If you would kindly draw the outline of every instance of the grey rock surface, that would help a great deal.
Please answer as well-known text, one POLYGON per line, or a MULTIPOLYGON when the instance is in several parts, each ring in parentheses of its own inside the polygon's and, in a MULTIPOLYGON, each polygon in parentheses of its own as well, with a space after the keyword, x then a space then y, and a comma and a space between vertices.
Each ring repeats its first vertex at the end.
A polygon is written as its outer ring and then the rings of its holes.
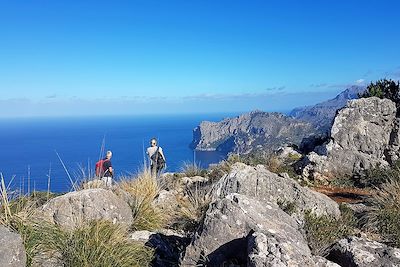
POLYGON ((341 266, 348 267, 379 267, 383 266, 388 267, 400 266, 400 249, 390 247, 375 241, 368 241, 368 240, 356 237, 349 237, 349 238, 341 240, 334 245, 328 257, 328 259, 337 263, 341 266))
POLYGON ((399 124, 395 114, 397 112, 395 103, 387 99, 381 99, 374 97, 349 101, 346 107, 339 111, 335 119, 330 133, 331 139, 326 145, 320 147, 306 157, 304 161, 303 176, 316 179, 329 179, 338 175, 345 175, 360 174, 367 169, 378 166, 384 167, 398 159, 399 151, 399 124))
POLYGON ((16 233, 11 232, 8 228, 0 225, 0 266, 9 267, 22 267, 26 266, 26 254, 25 250, 21 236, 16 233))
POLYGON ((330 215, 337 218, 340 216, 340 211, 337 203, 332 200, 327 196, 302 186, 297 182, 290 178, 280 176, 267 170, 265 166, 259 165, 255 167, 248 166, 242 163, 237 163, 232 166, 231 173, 218 181, 214 188, 213 194, 218 198, 222 198, 232 193, 237 193, 248 196, 263 202, 271 202, 276 203, 284 201, 294 203, 296 208, 295 214, 299 215, 300 220, 305 211, 309 210, 318 215, 330 215))
POLYGON ((214 122, 204 121, 194 130, 193 137, 192 147, 197 150, 210 151, 220 151, 226 153, 233 152, 243 154, 250 152, 257 149, 269 150, 271 151, 285 144, 292 144, 299 145, 304 137, 309 137, 315 133, 314 127, 309 123, 292 118, 279 113, 271 113, 259 111, 253 111, 253 112, 241 115, 234 118, 228 118, 218 122, 214 122))
POLYGON ((339 267, 341 266, 320 256, 316 256, 312 259, 314 259, 316 265, 314 266, 319 267, 339 267))
POLYGON ((130 206, 123 200, 110 191, 103 189, 88 189, 80 191, 67 193, 67 194, 52 199, 38 210, 37 215, 42 217, 48 221, 61 226, 66 229, 72 229, 83 223, 93 220, 108 220, 114 223, 119 223, 123 225, 130 226, 133 221, 132 212, 130 206))
POLYGON ((303 236, 298 230, 298 226, 294 219, 284 212, 275 204, 267 201, 262 203, 256 200, 240 194, 231 194, 212 203, 206 213, 204 221, 195 234, 191 244, 187 247, 182 266, 196 266, 196 264, 209 264, 205 266, 231 266, 228 264, 237 264, 233 266, 315 266, 310 250, 303 236))
POLYGON ((342 108, 346 105, 348 100, 357 99, 359 94, 365 91, 365 86, 352 86, 339 94, 334 98, 312 106, 302 107, 296 108, 291 111, 290 114, 292 117, 312 123, 316 128, 326 132, 330 130, 335 116, 337 111, 342 108))
POLYGON ((190 240, 189 238, 180 234, 171 231, 159 232, 141 231, 137 231, 131 234, 131 240, 142 243, 147 246, 154 249, 155 256, 152 262, 151 266, 156 267, 169 267, 178 266, 179 262, 184 251, 190 240))

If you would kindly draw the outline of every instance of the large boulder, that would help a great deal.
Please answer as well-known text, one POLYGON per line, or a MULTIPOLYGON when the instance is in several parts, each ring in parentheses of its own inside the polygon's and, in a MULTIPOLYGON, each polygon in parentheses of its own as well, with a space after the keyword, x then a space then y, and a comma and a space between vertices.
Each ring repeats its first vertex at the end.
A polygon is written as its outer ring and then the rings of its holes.
POLYGON ((400 249, 390 247, 375 241, 370 241, 362 238, 354 237, 349 237, 349 238, 338 241, 333 247, 328 257, 330 260, 335 262, 344 267, 361 267, 400 266, 400 249))
POLYGON ((87 189, 80 191, 67 193, 67 194, 52 199, 38 210, 38 216, 42 217, 45 219, 66 229, 72 229, 86 222, 93 220, 108 220, 114 223, 119 223, 123 225, 130 226, 133 221, 132 211, 129 205, 123 200, 110 191, 103 189, 87 189))
POLYGON ((22 267, 26 266, 26 254, 22 239, 18 234, 12 232, 6 227, 0 225, 0 266, 9 267, 22 267))
POLYGON ((304 161, 303 175, 308 178, 321 179, 330 179, 338 175, 345 175, 362 174, 364 170, 378 166, 384 167, 387 166, 399 158, 399 122, 396 116, 397 111, 395 103, 388 99, 380 99, 375 97, 353 100, 349 101, 346 107, 339 111, 334 121, 330 134, 330 140, 327 144, 320 147, 306 157, 304 161))
POLYGON ((232 266, 228 264, 237 264, 233 266, 311 266, 315 265, 309 248, 303 236, 298 230, 298 226, 294 219, 284 212, 274 203, 266 201, 261 202, 240 194, 230 194, 223 198, 212 203, 207 211, 203 222, 195 234, 191 244, 187 247, 182 266, 232 266))
POLYGON ((290 202, 294 204, 295 208, 294 214, 299 216, 300 220, 305 211, 312 211, 318 215, 330 215, 336 218, 340 217, 340 211, 337 203, 332 200, 327 196, 302 186, 294 180, 288 177, 280 176, 267 170, 265 166, 259 165, 255 167, 248 166, 242 163, 236 163, 229 174, 221 179, 214 187, 214 196, 218 198, 222 198, 231 193, 237 193, 248 196, 263 202, 271 202, 275 203, 290 202))

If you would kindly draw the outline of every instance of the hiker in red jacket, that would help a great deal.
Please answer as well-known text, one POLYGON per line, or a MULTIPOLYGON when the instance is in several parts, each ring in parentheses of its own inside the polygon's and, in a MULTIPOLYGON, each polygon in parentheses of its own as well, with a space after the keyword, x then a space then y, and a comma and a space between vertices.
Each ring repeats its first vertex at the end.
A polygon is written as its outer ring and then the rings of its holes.
POLYGON ((111 187, 112 183, 113 173, 112 162, 111 164, 112 153, 111 151, 107 151, 106 156, 105 158, 96 163, 96 174, 104 183, 106 187, 111 187))

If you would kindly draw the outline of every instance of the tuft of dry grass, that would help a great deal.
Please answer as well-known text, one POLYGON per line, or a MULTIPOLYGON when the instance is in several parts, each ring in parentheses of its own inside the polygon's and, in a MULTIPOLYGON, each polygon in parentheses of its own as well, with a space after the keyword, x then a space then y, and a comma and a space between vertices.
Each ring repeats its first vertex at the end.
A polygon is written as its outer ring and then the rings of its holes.
POLYGON ((165 225, 168 216, 158 208, 153 202, 160 192, 160 188, 155 178, 151 174, 150 170, 144 170, 135 177, 130 179, 122 179, 119 183, 119 187, 130 195, 133 200, 131 204, 134 220, 132 227, 133 230, 153 230, 161 228, 165 225))
POLYGON ((378 231, 387 242, 397 247, 400 247, 400 223, 399 225, 400 217, 400 181, 397 179, 392 179, 385 183, 379 188, 378 187, 372 197, 368 199, 368 203, 372 208, 366 215, 364 219, 367 223, 366 226, 372 230, 378 231))
POLYGON ((342 215, 340 219, 336 219, 332 217, 325 215, 318 216, 309 210, 305 214, 305 223, 304 227, 306 239, 311 250, 314 255, 325 256, 329 253, 329 248, 337 241, 352 234, 357 223, 356 219, 353 212, 348 208, 341 205, 340 207, 342 215))
POLYGON ((36 224, 33 230, 37 233, 41 233, 40 239, 36 239, 36 249, 37 253, 34 260, 37 262, 43 262, 54 261, 58 263, 62 266, 71 267, 79 266, 86 267, 98 267, 109 266, 134 267, 149 266, 153 258, 153 251, 140 244, 134 243, 128 239, 128 233, 127 229, 107 221, 93 221, 79 227, 71 231, 66 231, 57 226, 49 224, 36 224))
POLYGON ((205 186, 198 183, 196 183, 190 187, 186 187, 183 193, 183 197, 177 196, 178 208, 175 212, 174 217, 173 227, 187 231, 194 231, 197 227, 200 222, 203 218, 208 207, 212 200, 211 192, 211 188, 209 186, 205 186))
POLYGON ((181 172, 185 174, 185 176, 189 177, 200 176, 205 176, 207 172, 207 171, 201 168, 200 164, 196 163, 188 162, 184 162, 182 167, 181 168, 181 172))
MULTIPOLYGON (((32 196, 24 196, 9 194, 9 188, 5 186, 4 177, 0 175, 1 182, 0 189, 1 198, 0 201, 0 224, 16 232, 21 236, 27 255, 27 266, 30 266, 32 260, 36 253, 37 245, 36 241, 40 235, 33 230, 33 225, 37 224, 35 220, 34 212, 37 207, 47 200, 43 200, 43 194, 38 195, 34 192, 32 196)), ((50 195, 46 193, 46 197, 50 195)))

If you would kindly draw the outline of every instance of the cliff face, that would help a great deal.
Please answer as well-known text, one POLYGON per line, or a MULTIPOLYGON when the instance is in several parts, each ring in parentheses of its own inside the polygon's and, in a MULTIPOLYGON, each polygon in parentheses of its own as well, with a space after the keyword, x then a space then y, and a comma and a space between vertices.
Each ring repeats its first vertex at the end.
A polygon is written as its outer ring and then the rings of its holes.
POLYGON ((229 118, 219 122, 212 122, 204 121, 194 130, 192 146, 194 149, 202 151, 220 151, 225 153, 234 152, 245 154, 255 149, 273 150, 284 144, 291 144, 300 145, 303 138, 308 137, 316 133, 313 126, 309 123, 292 118, 279 113, 270 113, 258 111, 254 111, 234 118, 229 118))
POLYGON ((399 159, 399 145, 400 141, 399 130, 399 120, 396 116, 397 111, 395 103, 390 100, 373 97, 349 101, 346 107, 339 111, 335 119, 330 134, 331 140, 326 144, 320 147, 306 157, 306 166, 302 172, 306 177, 310 176, 315 179, 332 177, 338 174, 361 174, 364 170, 378 166, 387 166, 395 161, 399 159))
POLYGON ((311 123, 318 129, 325 132, 329 132, 330 129, 337 111, 345 106, 348 100, 358 99, 358 94, 365 91, 365 87, 361 86, 352 86, 339 94, 334 98, 321 103, 317 104, 313 106, 301 107, 293 109, 289 115, 297 119, 306 121, 311 123))

